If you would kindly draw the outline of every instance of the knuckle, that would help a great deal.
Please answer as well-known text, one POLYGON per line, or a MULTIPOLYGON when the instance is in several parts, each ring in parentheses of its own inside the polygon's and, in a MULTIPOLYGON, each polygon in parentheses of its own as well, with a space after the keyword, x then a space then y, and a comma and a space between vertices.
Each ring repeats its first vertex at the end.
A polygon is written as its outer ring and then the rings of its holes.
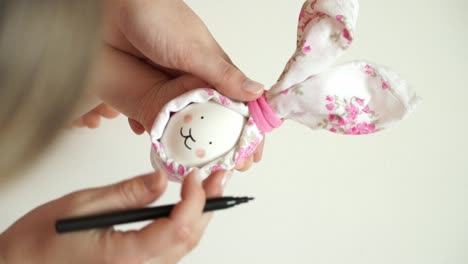
POLYGON ((145 192, 144 188, 140 187, 142 185, 140 181, 130 180, 116 185, 116 190, 119 194, 119 198, 120 196, 122 200, 122 203, 126 206, 133 205, 137 204, 139 200, 138 197, 138 193, 145 192))
POLYGON ((177 243, 185 243, 190 237, 190 231, 187 227, 183 226, 179 226, 175 228, 175 239, 177 243))
POLYGON ((216 88, 217 87, 220 87, 231 81, 236 72, 236 69, 228 64, 223 62, 221 66, 218 69, 217 77, 214 84, 216 88))
POLYGON ((158 81, 154 83, 148 91, 142 98, 138 105, 139 105, 138 109, 135 114, 135 119, 142 124, 145 129, 150 129, 157 115, 165 104, 165 99, 167 96, 167 91, 163 85, 162 87, 162 81, 158 80, 158 81))
POLYGON ((190 228, 186 225, 180 225, 176 227, 175 232, 175 238, 177 242, 177 244, 181 244, 185 245, 186 251, 188 252, 192 250, 198 245, 199 241, 199 239, 196 233, 190 228))
POLYGON ((69 214, 78 214, 82 212, 80 211, 86 211, 86 207, 89 203, 92 198, 88 195, 87 196, 86 191, 77 191, 63 197, 64 200, 67 201, 63 209, 64 214, 68 215, 69 214))
POLYGON ((196 66, 197 65, 196 60, 197 56, 194 55, 197 54, 202 53, 203 49, 202 49, 200 44, 195 42, 185 45, 183 45, 179 47, 177 52, 177 56, 173 59, 172 66, 176 68, 180 68, 186 71, 192 71, 196 66))

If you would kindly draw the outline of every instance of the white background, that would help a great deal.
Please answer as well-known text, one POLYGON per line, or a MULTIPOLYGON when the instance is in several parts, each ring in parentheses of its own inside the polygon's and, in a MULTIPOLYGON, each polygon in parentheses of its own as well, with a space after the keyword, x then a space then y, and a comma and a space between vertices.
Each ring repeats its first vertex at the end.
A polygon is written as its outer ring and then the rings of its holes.
MULTIPOLYGON (((455 264, 468 263, 468 207, 467 108, 468 88, 466 84, 468 34, 465 16, 468 5, 465 0, 419 0, 405 1, 361 0, 356 42, 340 62, 357 59, 366 59, 390 66, 404 76, 416 89, 424 100, 413 116, 388 131, 367 137, 343 137, 324 132, 311 131, 297 124, 288 123, 268 136, 263 162, 245 173, 236 173, 227 187, 226 194, 251 195, 257 198, 255 203, 217 213, 198 248, 181 263, 302 263, 331 264, 354 263, 358 264, 393 263, 455 264)), ((151 170, 149 159, 149 138, 132 135, 123 117, 113 121, 107 121, 97 130, 75 130, 67 133, 39 163, 11 185, 2 187, 0 194, 0 230, 4 229, 16 219, 34 207, 69 192, 86 187, 103 185, 151 170)), ((187 3, 198 13, 233 60, 247 75, 270 86, 274 83, 295 47, 296 20, 303 1, 231 0, 192 0, 187 3)), ((171 184, 161 203, 175 202, 178 198, 179 185, 171 184)))

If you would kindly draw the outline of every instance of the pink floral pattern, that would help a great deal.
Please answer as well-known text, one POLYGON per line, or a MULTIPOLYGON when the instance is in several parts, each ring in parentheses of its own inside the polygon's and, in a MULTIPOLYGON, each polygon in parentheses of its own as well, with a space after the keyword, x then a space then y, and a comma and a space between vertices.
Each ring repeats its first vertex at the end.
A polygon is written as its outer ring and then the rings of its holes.
POLYGON ((164 163, 164 166, 167 172, 169 172, 171 174, 175 174, 174 166, 173 162, 166 162, 168 163, 164 163))
POLYGON ((256 137, 251 143, 245 147, 240 147, 237 151, 235 162, 237 164, 248 157, 253 153, 260 142, 260 138, 256 137))
MULTIPOLYGON (((388 95, 380 90, 391 90, 400 91, 400 84, 382 68, 359 61, 336 67, 331 67, 332 64, 351 43, 354 36, 354 28, 357 11, 357 0, 307 0, 299 16, 298 37, 296 51, 285 68, 279 82, 266 94, 274 112, 286 119, 295 120, 313 129, 322 128, 335 133, 350 135, 363 135, 379 131, 398 118, 399 107, 389 108, 386 103, 396 101, 388 95), (360 82, 354 82, 353 87, 344 87, 348 74, 360 82), (334 72, 328 75, 322 73, 329 70, 334 72), (381 118, 375 111, 382 114, 381 118), (317 98, 320 103, 316 104, 317 98)), ((202 175, 207 176, 212 172, 225 169, 229 170, 253 153, 264 136, 252 118, 249 118, 235 147, 231 149, 224 155, 199 168, 202 175)), ((191 102, 212 101, 238 110, 242 115, 247 116, 248 112, 244 104, 229 99, 210 89, 206 89, 190 96, 189 92, 184 100, 176 101, 168 109, 177 106, 176 112, 186 100, 191 102)), ((192 168, 182 166, 167 156, 162 145, 153 147, 152 162, 172 174, 174 179, 183 179, 192 168)), ((152 141, 158 141, 161 135, 162 125, 158 124, 152 136, 152 141)), ((166 123, 164 117, 169 116, 166 112, 162 119, 166 123)))
POLYGON ((352 44, 352 39, 351 34, 347 28, 344 28, 343 31, 342 35, 344 39, 345 38, 348 41, 347 44, 350 45, 352 44))
POLYGON ((347 40, 347 41, 346 45, 342 46, 343 49, 347 49, 352 43, 353 38, 350 29, 351 28, 348 22, 348 19, 343 15, 339 14, 335 16, 336 20, 341 23, 344 27, 342 31, 343 32, 340 32, 332 33, 330 37, 335 43, 339 44, 340 40, 340 38, 343 38, 347 40))
POLYGON ((307 1, 304 5, 301 11, 299 16, 298 31, 301 35, 305 30, 309 23, 316 19, 320 20, 326 16, 328 15, 323 13, 315 10, 315 7, 318 1, 319 0, 315 0, 309 3, 311 4, 307 6, 307 1))
POLYGON ((358 123, 358 124, 352 127, 345 131, 345 134, 350 135, 364 135, 374 133, 376 132, 376 128, 375 124, 371 124, 364 122, 360 123, 358 123))
MULTIPOLYGON (((217 92, 216 90, 205 88, 189 91, 164 106, 156 120, 151 133, 152 140, 151 155, 151 161, 153 166, 164 170, 171 181, 182 182, 185 177, 193 168, 185 166, 172 159, 165 150, 160 140, 164 130, 163 124, 167 124, 170 114, 180 108, 181 105, 187 105, 193 102, 205 102, 212 101, 224 105, 228 108, 245 116, 248 112, 248 108, 244 103, 233 101, 217 92), (195 101, 192 99, 197 98, 195 101)), ((238 155, 238 150, 241 149, 241 157, 254 150, 254 147, 251 142, 257 141, 258 142, 262 139, 262 135, 259 129, 256 125, 252 117, 249 117, 244 127, 239 141, 236 146, 223 156, 218 158, 199 168, 200 175, 204 178, 208 177, 212 171, 223 170, 230 170, 235 168, 235 159, 238 155)))
POLYGON ((318 16, 312 11, 315 9, 315 5, 317 4, 318 0, 315 0, 311 2, 309 6, 307 6, 307 2, 306 2, 301 10, 299 17, 298 29, 300 32, 304 32, 306 30, 305 29, 310 22, 318 16))
POLYGON ((305 12, 304 9, 301 9, 299 16, 299 19, 297 20, 302 21, 303 20, 305 16, 305 12))
POLYGON ((336 15, 336 20, 341 23, 344 23, 345 21, 345 17, 342 15, 336 15))
POLYGON ((224 96, 220 95, 219 100, 221 104, 225 106, 229 106, 230 105, 230 101, 224 96))
POLYGON ((208 88, 206 89, 205 90, 209 96, 214 96, 214 91, 211 89, 208 88))
POLYGON ((376 74, 374 68, 370 65, 368 64, 364 66, 364 73, 372 77, 376 77, 376 74))
MULTIPOLYGON (((329 27, 335 28, 330 35, 330 42, 334 43, 336 46, 330 45, 336 48, 344 50, 349 48, 352 43, 354 35, 353 30, 354 25, 350 20, 349 15, 345 13, 337 15, 335 10, 329 10, 329 8, 317 6, 320 0, 310 0, 305 2, 300 12, 297 33, 297 48, 295 53, 287 63, 283 72, 279 78, 279 81, 283 80, 285 76, 289 71, 292 65, 299 61, 303 61, 310 55, 314 56, 314 50, 320 50, 320 47, 314 49, 314 46, 307 42, 308 39, 313 38, 316 34, 313 35, 306 32, 307 27, 311 24, 318 24, 324 19, 329 18, 337 21, 342 25, 340 26, 334 24, 329 27)), ((319 46, 324 45, 319 43, 319 46)))
POLYGON ((179 165, 178 170, 178 174, 181 175, 185 175, 186 171, 186 167, 182 165, 179 165))
POLYGON ((377 74, 377 73, 372 65, 366 64, 362 69, 363 72, 371 78, 379 78, 381 85, 382 90, 388 90, 391 88, 389 82, 382 77, 377 74))
POLYGON ((369 114, 371 112, 370 109, 368 105, 366 105, 362 110, 363 112, 369 114))
POLYGON ((328 112, 328 117, 324 119, 317 125, 334 133, 339 133, 349 135, 363 135, 378 132, 376 125, 379 119, 378 116, 375 112, 371 111, 369 105, 368 106, 363 98, 353 97, 351 99, 341 98, 329 95, 325 99, 325 107, 328 112))
POLYGON ((152 145, 155 152, 159 152, 160 148, 159 143, 153 143, 152 145))
POLYGON ((213 166, 211 170, 212 173, 218 171, 223 170, 223 166, 220 164, 216 164, 218 165, 213 166))
POLYGON ((356 101, 358 105, 363 106, 365 104, 365 100, 360 98, 356 98, 356 101))
POLYGON ((388 87, 390 87, 388 82, 382 78, 381 80, 382 84, 381 86, 383 90, 386 90, 390 88, 388 87))
POLYGON ((207 92, 208 96, 214 97, 214 100, 219 102, 221 104, 225 106, 229 106, 231 104, 229 99, 226 97, 222 95, 218 94, 215 95, 214 90, 212 89, 206 88, 205 91, 207 92))

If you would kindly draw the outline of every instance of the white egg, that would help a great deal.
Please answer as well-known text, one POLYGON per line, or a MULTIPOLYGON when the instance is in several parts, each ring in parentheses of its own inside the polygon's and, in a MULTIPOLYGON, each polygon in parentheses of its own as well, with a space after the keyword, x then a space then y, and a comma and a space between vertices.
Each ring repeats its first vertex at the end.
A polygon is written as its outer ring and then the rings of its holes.
POLYGON ((194 103, 189 105, 180 111, 172 115, 163 133, 161 142, 168 156, 177 162, 187 167, 200 167, 224 155, 235 147, 242 132, 246 119, 240 114, 226 107, 213 102, 207 102, 203 103, 194 103))

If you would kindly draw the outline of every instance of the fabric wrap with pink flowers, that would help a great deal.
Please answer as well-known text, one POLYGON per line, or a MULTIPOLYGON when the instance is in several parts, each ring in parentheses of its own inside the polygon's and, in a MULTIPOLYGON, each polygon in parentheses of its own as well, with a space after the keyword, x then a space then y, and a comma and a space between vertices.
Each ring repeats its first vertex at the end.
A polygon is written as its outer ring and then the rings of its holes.
POLYGON ((152 145, 152 161, 155 168, 163 168, 173 181, 181 181, 194 167, 187 166, 168 156, 160 139, 172 113, 176 112, 191 104, 211 101, 237 112, 247 119, 238 141, 232 149, 198 168, 203 177, 207 177, 212 171, 233 169, 238 162, 252 154, 265 134, 280 126, 284 120, 293 120, 314 129, 323 129, 335 133, 350 135, 362 135, 374 133, 386 128, 410 114, 420 99, 397 74, 385 67, 366 61, 355 61, 335 66, 331 66, 343 52, 348 49, 354 40, 359 4, 357 0, 309 0, 304 3, 299 18, 297 48, 276 84, 257 100, 246 104, 230 100, 212 89, 199 89, 191 91, 175 99, 166 105, 156 119, 151 133, 152 145))

